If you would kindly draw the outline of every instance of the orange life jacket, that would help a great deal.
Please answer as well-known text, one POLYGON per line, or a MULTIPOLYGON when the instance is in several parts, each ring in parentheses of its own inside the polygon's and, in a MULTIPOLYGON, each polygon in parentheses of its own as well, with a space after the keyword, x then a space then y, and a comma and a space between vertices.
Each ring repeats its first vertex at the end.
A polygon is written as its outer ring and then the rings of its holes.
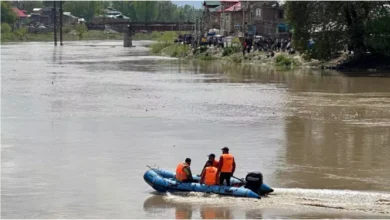
POLYGON ((176 179, 180 181, 186 180, 187 179, 187 175, 184 171, 185 166, 186 167, 188 167, 190 166, 186 163, 179 163, 176 169, 176 179))
POLYGON ((234 157, 230 154, 223 154, 221 155, 223 158, 223 162, 221 170, 221 172, 227 173, 231 173, 233 170, 233 165, 234 157))
POLYGON ((217 183, 217 173, 218 169, 216 167, 210 166, 208 167, 206 167, 205 170, 204 184, 209 185, 216 185, 217 183))
POLYGON ((218 166, 219 162, 216 160, 214 160, 212 164, 212 166, 218 168, 218 166))

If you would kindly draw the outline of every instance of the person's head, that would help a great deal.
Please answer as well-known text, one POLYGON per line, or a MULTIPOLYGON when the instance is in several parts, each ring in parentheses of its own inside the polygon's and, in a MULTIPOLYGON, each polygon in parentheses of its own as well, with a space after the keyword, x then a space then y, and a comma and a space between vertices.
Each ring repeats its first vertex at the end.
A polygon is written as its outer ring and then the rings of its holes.
POLYGON ((215 154, 211 153, 213 154, 208 155, 209 159, 209 161, 214 161, 215 159, 215 154))
POLYGON ((212 162, 211 161, 207 161, 206 163, 206 167, 212 166, 212 162))
POLYGON ((191 163, 191 159, 190 158, 186 158, 185 161, 189 166, 191 163))
POLYGON ((222 153, 229 153, 229 148, 227 147, 225 147, 221 149, 222 151, 222 153))

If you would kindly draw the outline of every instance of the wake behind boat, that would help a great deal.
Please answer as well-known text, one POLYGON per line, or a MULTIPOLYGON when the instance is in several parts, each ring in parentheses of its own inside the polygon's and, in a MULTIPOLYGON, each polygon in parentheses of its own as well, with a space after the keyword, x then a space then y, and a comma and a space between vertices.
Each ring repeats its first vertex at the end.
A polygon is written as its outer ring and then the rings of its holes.
MULTIPOLYGON (((261 173, 257 173, 253 172, 248 174, 245 179, 245 180, 232 177, 230 181, 232 186, 208 185, 197 183, 184 183, 176 180, 175 173, 166 170, 151 168, 145 172, 144 176, 144 180, 154 189, 159 192, 196 192, 213 193, 221 195, 240 197, 256 198, 260 199, 261 196, 268 194, 275 191, 267 185, 263 183, 263 178, 261 173)), ((193 179, 199 182, 200 178, 199 176, 193 175, 193 179)))

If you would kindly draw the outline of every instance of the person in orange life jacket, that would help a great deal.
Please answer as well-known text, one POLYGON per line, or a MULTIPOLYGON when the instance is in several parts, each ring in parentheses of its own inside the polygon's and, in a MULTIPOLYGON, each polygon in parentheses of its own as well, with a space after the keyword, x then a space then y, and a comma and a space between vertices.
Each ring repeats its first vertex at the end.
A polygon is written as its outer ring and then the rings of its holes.
POLYGON ((211 154, 207 156, 209 157, 208 162, 207 160, 202 170, 202 174, 203 172, 207 166, 207 163, 210 162, 212 166, 213 166, 217 168, 218 168, 218 162, 219 161, 215 160, 215 154, 211 153, 211 154))
POLYGON ((226 185, 229 186, 230 186, 230 179, 233 175, 235 171, 236 166, 235 161, 233 155, 229 154, 229 148, 225 147, 220 150, 222 150, 222 154, 219 161, 218 172, 219 179, 220 181, 220 185, 223 185, 223 183, 226 179, 226 185))
POLYGON ((200 182, 201 184, 205 184, 210 186, 213 185, 217 185, 217 173, 218 169, 212 165, 212 162, 208 161, 206 163, 206 167, 202 173, 201 176, 200 182))
POLYGON ((197 182, 197 181, 193 179, 191 170, 190 168, 191 160, 190 158, 186 158, 185 163, 179 163, 176 169, 176 179, 181 182, 197 182))

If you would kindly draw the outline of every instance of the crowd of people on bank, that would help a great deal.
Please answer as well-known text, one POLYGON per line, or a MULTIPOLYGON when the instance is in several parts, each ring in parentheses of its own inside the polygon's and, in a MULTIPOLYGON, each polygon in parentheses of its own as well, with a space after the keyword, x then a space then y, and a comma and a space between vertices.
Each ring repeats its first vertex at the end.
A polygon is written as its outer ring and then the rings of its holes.
POLYGON ((292 41, 290 37, 286 39, 287 38, 277 38, 274 40, 270 37, 256 36, 252 38, 246 35, 244 39, 243 46, 243 55, 245 55, 245 52, 250 53, 251 49, 260 51, 265 51, 273 54, 273 51, 280 52, 286 52, 286 51, 291 54, 295 53, 294 49, 292 47, 292 41))
MULTIPOLYGON (((287 52, 291 54, 296 53, 292 47, 292 43, 291 36, 282 38, 284 37, 274 39, 269 36, 250 36, 246 34, 242 42, 242 49, 243 55, 252 51, 263 51, 267 52, 267 56, 273 56, 275 52, 287 52)), ((199 42, 199 46, 205 46, 217 48, 224 48, 225 40, 224 36, 218 35, 202 37, 199 42)), ((190 34, 185 34, 183 35, 179 35, 178 39, 175 40, 175 43, 191 44, 193 47, 197 47, 198 41, 190 34)), ((309 46, 312 46, 311 42, 309 46)))
MULTIPOLYGON (((229 147, 225 147, 220 150, 222 150, 222 154, 219 159, 219 161, 215 159, 215 154, 208 155, 209 159, 206 162, 201 173, 200 183, 208 185, 222 185, 226 180, 226 185, 230 187, 230 179, 233 175, 236 168, 236 164, 233 155, 229 153, 229 147)), ((186 158, 184 163, 179 163, 176 169, 176 179, 181 182, 199 182, 196 180, 194 180, 192 174, 190 166, 191 166, 191 158, 186 158)))

